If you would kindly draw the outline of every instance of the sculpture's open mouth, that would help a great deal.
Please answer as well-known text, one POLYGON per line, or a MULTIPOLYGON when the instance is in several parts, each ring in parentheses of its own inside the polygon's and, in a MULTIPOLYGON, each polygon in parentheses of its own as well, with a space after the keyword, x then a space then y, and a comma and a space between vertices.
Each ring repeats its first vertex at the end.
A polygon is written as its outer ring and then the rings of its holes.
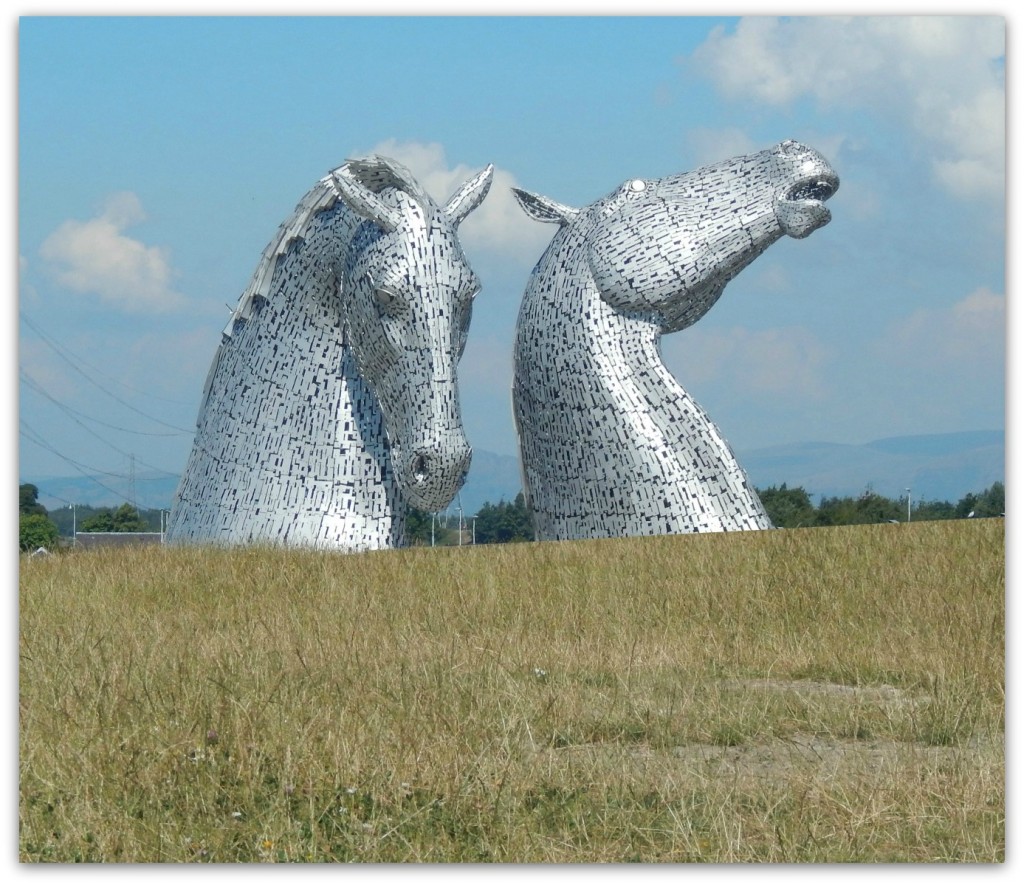
POLYGON ((824 202, 834 195, 838 188, 838 179, 831 176, 815 176, 795 183, 786 194, 785 199, 792 202, 812 201, 817 202, 824 202))
POLYGON ((792 185, 777 199, 776 216, 781 228, 786 235, 800 239, 831 221, 831 211, 823 204, 836 193, 839 185, 838 177, 827 172, 820 173, 803 178, 792 185))

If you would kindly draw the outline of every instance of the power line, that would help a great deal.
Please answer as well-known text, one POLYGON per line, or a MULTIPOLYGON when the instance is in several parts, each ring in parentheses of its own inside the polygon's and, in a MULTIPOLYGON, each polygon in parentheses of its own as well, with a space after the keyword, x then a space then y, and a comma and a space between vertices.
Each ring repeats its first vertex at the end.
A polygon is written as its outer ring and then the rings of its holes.
MULTIPOLYGON (((107 374, 76 354, 47 333, 43 332, 24 312, 19 311, 20 318, 52 349, 65 360, 71 363, 76 362, 87 367, 98 375, 128 390, 146 397, 148 399, 157 399, 178 405, 189 405, 182 401, 160 396, 149 391, 139 389, 127 383, 122 379, 107 374)), ((76 366, 77 371, 83 371, 76 366)))
MULTIPOLYGON (((124 451, 105 439, 73 416, 69 415, 68 417, 88 433, 121 455, 134 461, 136 455, 124 451)), ((139 463, 147 467, 160 473, 164 473, 168 476, 176 476, 177 474, 164 470, 139 459, 139 463)), ((21 374, 25 375, 23 369, 21 374)))
POLYGON ((102 385, 77 365, 44 333, 22 313, 21 319, 39 335, 41 340, 48 346, 62 359, 91 384, 125 407, 147 419, 168 428, 188 434, 193 434, 194 430, 184 428, 171 424, 146 413, 124 400, 102 385))
POLYGON ((80 506, 85 507, 90 505, 78 505, 77 502, 72 502, 62 497, 51 492, 40 493, 44 495, 49 498, 53 498, 71 507, 76 507, 80 506))
POLYGON ((88 479, 118 497, 124 497, 123 493, 112 488, 99 480, 88 472, 90 470, 94 472, 120 479, 125 477, 82 464, 64 455, 45 442, 43 438, 24 421, 18 420, 25 427, 20 432, 23 437, 47 450, 72 466, 88 479))
MULTIPOLYGON (((22 419, 18 420, 23 426, 20 435, 29 441, 45 449, 72 466, 88 480, 119 498, 127 500, 127 496, 123 491, 119 491, 100 481, 94 474, 98 473, 115 479, 126 480, 125 475, 112 472, 81 463, 61 453, 50 445, 29 425, 22 419)), ((70 506, 93 506, 80 504, 70 501, 50 491, 43 493, 48 497, 54 498, 70 506)), ((142 477, 135 480, 139 482, 158 482, 161 478, 153 477, 142 477)), ((156 509, 151 506, 144 509, 156 509)))
POLYGON ((70 416, 76 416, 114 430, 144 436, 167 437, 187 435, 185 431, 152 432, 135 430, 111 424, 92 417, 71 407, 60 401, 47 391, 31 376, 23 368, 19 368, 19 376, 34 390, 70 416))

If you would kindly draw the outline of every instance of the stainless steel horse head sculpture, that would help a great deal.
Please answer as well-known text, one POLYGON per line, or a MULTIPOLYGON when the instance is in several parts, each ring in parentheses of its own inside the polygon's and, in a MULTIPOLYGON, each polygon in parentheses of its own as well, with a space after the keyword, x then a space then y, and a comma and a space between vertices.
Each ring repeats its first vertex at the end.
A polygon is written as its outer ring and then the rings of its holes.
POLYGON ((472 455, 463 430, 456 377, 479 281, 466 260, 456 231, 461 221, 484 200, 494 174, 491 165, 463 184, 444 206, 438 206, 403 166, 388 158, 374 156, 348 161, 319 181, 304 197, 270 242, 224 333, 206 382, 193 448, 174 501, 167 534, 172 542, 257 543, 364 550, 402 546, 408 505, 431 511, 444 509, 462 486, 472 455))
POLYGON ((576 209, 519 189, 515 196, 530 217, 561 226, 531 275, 518 319, 514 351, 513 403, 527 497, 534 511, 539 540, 770 528, 769 517, 719 430, 664 366, 658 349, 661 336, 693 325, 715 304, 728 282, 782 236, 804 238, 831 219, 825 202, 838 189, 838 176, 821 154, 792 140, 769 149, 659 180, 633 179, 587 208, 576 209))

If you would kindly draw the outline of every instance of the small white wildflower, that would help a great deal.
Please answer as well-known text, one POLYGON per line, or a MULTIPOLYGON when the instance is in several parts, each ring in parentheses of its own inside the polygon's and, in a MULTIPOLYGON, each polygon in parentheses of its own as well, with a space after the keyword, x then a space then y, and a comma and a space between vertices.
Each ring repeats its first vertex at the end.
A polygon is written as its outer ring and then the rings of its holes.
POLYGON ((347 789, 346 787, 346 792, 350 795, 355 794, 357 788, 353 787, 348 787, 347 789))
POLYGON ((536 678, 540 679, 544 679, 547 675, 547 671, 536 666, 533 671, 536 678))
POLYGON ((234 811, 231 813, 231 817, 237 820, 239 820, 243 817, 243 813, 240 811, 234 811))

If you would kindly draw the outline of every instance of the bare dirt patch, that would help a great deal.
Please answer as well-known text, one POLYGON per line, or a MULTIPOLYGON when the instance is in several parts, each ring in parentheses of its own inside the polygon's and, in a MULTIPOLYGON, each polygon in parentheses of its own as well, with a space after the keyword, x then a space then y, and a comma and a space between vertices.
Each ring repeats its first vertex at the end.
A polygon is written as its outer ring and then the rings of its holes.
MULTIPOLYGON (((784 737, 760 738, 730 746, 695 744, 674 747, 671 755, 691 765, 730 776, 772 780, 808 777, 816 780, 849 776, 875 778, 912 766, 949 764, 983 756, 989 761, 1002 755, 1002 743, 974 738, 959 746, 938 746, 886 737, 860 738, 797 733, 784 737)), ((745 691, 792 694, 808 699, 836 700, 897 711, 929 702, 927 693, 910 691, 884 684, 855 686, 814 680, 751 679, 722 682, 720 687, 745 691)))
POLYGON ((797 778, 817 781, 851 777, 877 779, 911 766, 947 764, 965 760, 965 756, 988 755, 995 747, 984 748, 978 743, 965 747, 930 746, 887 739, 840 739, 804 734, 796 734, 784 739, 767 739, 729 747, 700 744, 681 746, 672 749, 673 756, 695 770, 738 778, 774 781, 797 778))
MULTIPOLYGON (((1002 736, 977 736, 951 744, 935 744, 883 735, 857 738, 797 729, 793 734, 739 738, 734 742, 697 742, 657 748, 641 741, 625 744, 612 741, 584 742, 545 751, 554 755, 572 754, 577 759, 588 757, 593 761, 631 758, 633 764, 645 767, 652 764, 666 767, 675 778, 758 784, 852 782, 881 785, 911 771, 935 770, 939 767, 996 770, 1003 765, 1004 748, 1002 736)), ((746 694, 796 695, 806 702, 833 708, 851 706, 875 709, 897 718, 933 702, 931 696, 925 691, 911 691, 885 684, 853 685, 811 680, 750 679, 720 681, 717 686, 725 691, 746 694)))
POLYGON ((860 701, 891 705, 913 704, 922 700, 923 695, 909 692, 891 685, 851 685, 811 680, 749 679, 751 680, 730 680, 719 683, 722 688, 772 692, 787 692, 805 696, 823 696, 845 698, 855 701, 860 701))

